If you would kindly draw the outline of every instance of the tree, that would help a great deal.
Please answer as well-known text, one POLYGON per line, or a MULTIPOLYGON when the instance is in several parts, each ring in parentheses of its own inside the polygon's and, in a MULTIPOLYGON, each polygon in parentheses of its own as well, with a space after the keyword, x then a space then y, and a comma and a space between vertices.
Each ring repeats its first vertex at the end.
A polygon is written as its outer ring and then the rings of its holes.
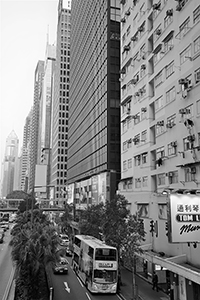
POLYGON ((63 231, 65 231, 65 230, 69 233, 71 233, 71 227, 70 225, 73 218, 73 214, 72 216, 73 211, 73 207, 68 204, 66 204, 65 207, 65 211, 61 217, 61 226, 63 231))
POLYGON ((93 236, 97 238, 101 239, 102 233, 102 224, 104 213, 104 207, 103 203, 99 203, 101 204, 89 206, 86 210, 82 211, 81 216, 79 223, 79 226, 81 234, 84 234, 93 236))
POLYGON ((12 246, 12 260, 16 263, 17 275, 16 283, 17 299, 23 300, 32 299, 30 300, 39 299, 43 299, 43 290, 46 285, 45 270, 47 263, 56 259, 56 254, 58 242, 58 238, 53 227, 45 215, 39 210, 33 210, 33 221, 31 224, 31 215, 30 211, 25 211, 24 213, 17 216, 16 223, 12 231, 12 238, 10 243, 12 246))

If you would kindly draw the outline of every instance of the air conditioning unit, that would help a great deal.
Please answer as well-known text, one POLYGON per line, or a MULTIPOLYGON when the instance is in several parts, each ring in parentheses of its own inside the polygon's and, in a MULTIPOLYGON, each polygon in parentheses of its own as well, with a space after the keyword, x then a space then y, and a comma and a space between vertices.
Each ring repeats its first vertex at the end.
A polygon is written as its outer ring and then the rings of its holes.
POLYGON ((168 9, 166 12, 166 16, 173 16, 173 9, 168 9))
POLYGON ((134 77, 131 81, 132 84, 136 84, 138 80, 135 78, 134 77))
POLYGON ((139 138, 135 137, 134 136, 133 141, 134 143, 138 143, 139 142, 139 138))
POLYGON ((134 96, 139 96, 140 95, 139 92, 135 92, 134 96))
POLYGON ((132 116, 134 120, 135 119, 138 119, 138 115, 136 114, 132 116))
POLYGON ((125 74, 126 72, 125 68, 122 68, 121 70, 121 74, 125 74))
POLYGON ((127 108, 127 114, 130 114, 131 110, 131 108, 127 108))
POLYGON ((146 109, 148 108, 145 107, 141 108, 142 113, 143 112, 146 112, 148 110, 146 109))
POLYGON ((156 31, 156 35, 159 35, 157 36, 161 35, 162 32, 161 29, 157 29, 156 31))
POLYGON ((129 51, 130 49, 130 45, 125 45, 123 51, 129 51))
POLYGON ((168 128, 172 128, 174 125, 174 123, 170 122, 166 124, 167 129, 168 128))
POLYGON ((126 11, 125 14, 125 15, 129 16, 130 14, 130 9, 126 11))
POLYGON ((126 21, 125 17, 124 16, 121 20, 122 23, 125 23, 126 21))
POLYGON ((161 3, 156 3, 154 4, 153 4, 152 8, 153 6, 153 10, 160 10, 161 3))
POLYGON ((165 53, 166 48, 165 50, 165 44, 163 42, 161 45, 161 50, 160 51, 161 53, 165 53))
POLYGON ((162 121, 158 121, 157 124, 159 126, 164 126, 164 120, 160 120, 162 121))
POLYGON ((146 64, 142 64, 141 67, 142 70, 145 70, 146 68, 146 64))
POLYGON ((168 172, 167 175, 169 177, 173 177, 173 172, 168 172))
POLYGON ((191 174, 196 174, 196 167, 191 167, 191 174))
POLYGON ((171 146, 174 147, 178 146, 177 145, 177 141, 173 141, 172 143, 171 141, 171 146))
POLYGON ((138 40, 137 36, 133 36, 132 38, 131 36, 131 41, 137 41, 138 40))
POLYGON ((179 113, 183 115, 184 114, 190 114, 190 109, 188 109, 182 108, 184 109, 179 109, 179 113))
POLYGON ((181 11, 182 7, 181 3, 180 5, 179 3, 176 7, 176 11, 181 11))
POLYGON ((182 78, 178 80, 178 83, 182 85, 184 85, 186 83, 186 79, 184 78, 185 79, 182 78))
POLYGON ((140 26, 139 28, 138 26, 138 32, 143 32, 144 30, 144 26, 140 26))
POLYGON ((195 140, 195 135, 194 134, 192 135, 187 136, 187 140, 190 142, 196 141, 195 140))

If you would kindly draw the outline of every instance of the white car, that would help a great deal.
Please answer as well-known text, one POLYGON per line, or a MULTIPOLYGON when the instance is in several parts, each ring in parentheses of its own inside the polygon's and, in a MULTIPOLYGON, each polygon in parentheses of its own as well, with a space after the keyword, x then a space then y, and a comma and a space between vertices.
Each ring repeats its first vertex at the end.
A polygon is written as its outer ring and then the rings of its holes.
POLYGON ((60 245, 64 246, 68 246, 69 244, 69 239, 68 235, 64 234, 60 234, 59 236, 60 240, 60 245))

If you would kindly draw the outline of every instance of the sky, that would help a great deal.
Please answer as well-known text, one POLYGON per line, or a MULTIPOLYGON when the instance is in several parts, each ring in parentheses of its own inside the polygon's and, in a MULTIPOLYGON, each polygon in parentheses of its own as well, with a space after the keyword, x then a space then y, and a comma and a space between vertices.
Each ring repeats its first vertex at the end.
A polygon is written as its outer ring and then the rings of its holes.
POLYGON ((19 139, 19 145, 22 146, 23 134, 23 128, 27 117, 33 104, 34 86, 34 73, 38 60, 44 60, 48 33, 49 37, 49 43, 52 44, 56 42, 57 14, 58 0, 0 0, 0 169, 4 156, 6 139, 13 129, 19 139))

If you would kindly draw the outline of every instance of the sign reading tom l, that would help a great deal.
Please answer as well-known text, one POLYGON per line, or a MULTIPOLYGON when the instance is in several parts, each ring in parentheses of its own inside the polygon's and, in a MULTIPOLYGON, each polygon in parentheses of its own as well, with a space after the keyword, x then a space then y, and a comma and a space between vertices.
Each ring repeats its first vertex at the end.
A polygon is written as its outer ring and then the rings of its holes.
POLYGON ((196 195, 186 194, 170 194, 170 208, 171 230, 171 242, 179 243, 188 242, 200 242, 200 197, 196 195))

